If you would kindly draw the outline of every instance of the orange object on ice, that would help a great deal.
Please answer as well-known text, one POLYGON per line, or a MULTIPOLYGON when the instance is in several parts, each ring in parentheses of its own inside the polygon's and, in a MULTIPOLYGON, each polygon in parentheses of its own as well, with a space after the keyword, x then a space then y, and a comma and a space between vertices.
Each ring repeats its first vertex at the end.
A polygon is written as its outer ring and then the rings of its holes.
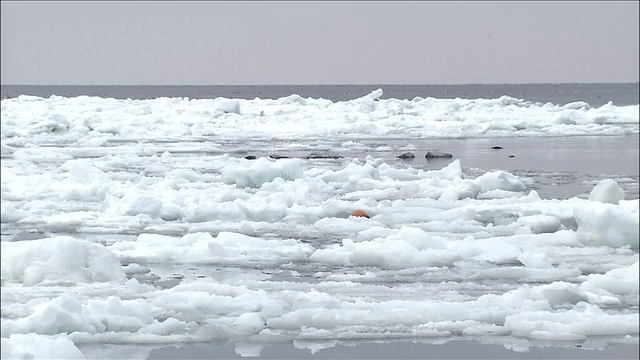
POLYGON ((358 209, 354 211, 353 211, 351 215, 355 217, 364 217, 369 218, 369 216, 365 211, 358 209))

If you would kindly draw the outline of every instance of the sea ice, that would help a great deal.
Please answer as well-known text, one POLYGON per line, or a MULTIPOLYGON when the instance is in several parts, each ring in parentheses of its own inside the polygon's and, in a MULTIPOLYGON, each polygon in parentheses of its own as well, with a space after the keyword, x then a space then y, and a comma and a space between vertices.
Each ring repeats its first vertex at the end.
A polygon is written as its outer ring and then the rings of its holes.
POLYGON ((1 214, 2 358, 83 358, 80 348, 117 343, 129 344, 235 341, 238 355, 258 355, 263 348, 250 341, 295 341, 295 346, 315 352, 335 345, 338 340, 512 336, 548 341, 580 342, 594 336, 638 337, 638 279, 639 199, 626 199, 622 188, 635 180, 622 175, 596 183, 588 198, 544 199, 525 177, 499 169, 466 171, 459 158, 431 170, 416 169, 411 162, 377 158, 374 152, 418 152, 413 144, 380 143, 380 139, 420 140, 438 138, 571 136, 576 135, 636 135, 639 130, 638 106, 590 106, 582 101, 562 106, 535 103, 505 96, 495 99, 384 99, 382 90, 342 103, 291 95, 278 99, 212 99, 160 98, 151 100, 20 96, 2 100, 1 214), (342 157, 307 159, 308 153, 338 152, 342 157), (272 160, 267 156, 283 150, 296 156, 272 160), (350 216, 357 209, 367 212, 370 218, 350 216), (348 158, 355 151, 365 154, 363 159, 348 158), (254 161, 243 156, 260 154, 254 161))

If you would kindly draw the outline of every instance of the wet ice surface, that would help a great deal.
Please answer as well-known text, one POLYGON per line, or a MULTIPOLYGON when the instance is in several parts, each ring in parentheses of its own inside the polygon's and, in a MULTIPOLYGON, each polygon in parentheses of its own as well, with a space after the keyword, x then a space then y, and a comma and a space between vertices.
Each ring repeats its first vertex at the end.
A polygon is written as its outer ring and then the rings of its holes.
POLYGON ((161 358, 155 351, 170 344, 223 343, 238 355, 253 356, 280 343, 317 355, 343 345, 407 340, 435 343, 466 339, 501 345, 515 353, 546 345, 601 349, 612 343, 638 344, 638 135, 515 138, 505 137, 455 139, 354 137, 341 135, 334 138, 262 140, 255 138, 224 140, 210 136, 148 137, 54 136, 17 135, 22 129, 14 128, 14 136, 2 139, 2 350, 19 354, 19 345, 38 343, 37 349, 56 349, 63 358, 82 357, 161 358), (424 159, 429 149, 453 154, 452 159, 424 159), (356 207, 369 212, 369 219, 348 216, 356 207), (416 159, 400 161, 398 154, 414 152, 416 159), (330 156, 308 160, 313 153, 330 156))
MULTIPOLYGON (((580 284, 580 274, 599 273, 633 261, 638 255, 627 250, 569 251, 563 254, 562 265, 554 270, 527 271, 518 260, 490 261, 463 261, 442 266, 390 269, 385 267, 313 263, 302 261, 264 263, 258 258, 237 263, 219 264, 145 261, 143 256, 137 260, 120 258, 128 278, 154 286, 157 290, 173 288, 182 282, 206 280, 273 294, 288 290, 303 294, 310 291, 319 292, 335 301, 346 303, 366 301, 372 304, 391 301, 428 302, 467 302, 489 294, 499 295, 525 287, 534 287, 558 281, 580 284)), ((584 138, 520 140, 506 139, 481 139, 422 141, 396 141, 384 144, 368 141, 360 151, 345 151, 331 144, 323 145, 309 144, 307 150, 288 150, 285 143, 228 144, 229 153, 239 157, 254 154, 261 156, 272 154, 301 158, 314 151, 330 151, 342 155, 342 159, 321 159, 309 161, 309 166, 320 166, 336 171, 343 168, 355 158, 365 160, 367 155, 383 159, 394 167, 433 170, 448 166, 450 159, 426 160, 421 155, 429 148, 449 152, 471 166, 463 171, 472 178, 496 169, 503 169, 526 180, 528 189, 536 189, 542 198, 586 198, 590 190, 603 178, 616 178, 629 200, 638 197, 638 185, 637 157, 637 136, 622 138, 584 138), (416 154, 416 160, 400 160, 395 157, 407 149, 416 154), (500 144, 501 150, 490 149, 495 144, 500 144), (531 151, 534 146, 545 151, 531 151)), ((355 224, 339 228, 321 230, 309 223, 308 227, 245 221, 207 225, 182 223, 115 228, 98 223, 72 227, 67 223, 46 222, 38 224, 2 223, 3 241, 27 240, 62 235, 71 235, 107 245, 123 241, 134 241, 140 233, 149 233, 180 237, 196 228, 214 234, 221 231, 233 231, 265 239, 283 239, 294 238, 317 249, 340 243, 342 239, 355 237, 374 222, 376 226, 398 227, 415 225, 425 228, 429 226, 407 213, 408 219, 385 219, 383 214, 368 220, 342 218, 355 224)), ((337 345, 340 337, 360 339, 379 338, 394 343, 405 337, 435 336, 439 339, 454 339, 466 335, 466 326, 445 325, 445 333, 422 335, 409 328, 399 328, 394 331, 377 324, 381 319, 371 323, 364 333, 318 335, 336 340, 316 340, 313 335, 294 346, 311 349, 330 348, 337 345)), ((601 309, 614 314, 637 313, 637 305, 633 301, 626 305, 616 303, 599 305, 601 309)), ((52 288, 36 296, 26 289, 14 293, 15 300, 46 296, 56 296, 69 290, 52 288)), ((124 178, 137 175, 141 169, 124 164, 109 170, 124 178)), ((221 154, 186 151, 175 155, 191 161, 221 154)), ((83 294, 78 296, 102 298, 115 295, 123 299, 135 298, 132 294, 123 296, 106 290, 93 295, 83 294)), ((438 236, 461 238, 452 227, 432 232, 438 236)), ((524 347, 536 347, 536 343, 516 338, 512 340, 524 347)), ((562 341, 552 340, 551 344, 584 343, 584 338, 562 341)), ((149 144, 148 154, 154 155, 153 146, 177 146, 171 143, 149 144)), ((198 352, 187 346, 181 354, 186 358, 198 352)), ((284 338, 299 338, 288 330, 278 335, 284 338)), ((604 338, 591 347, 602 348, 610 339, 604 338)), ((325 308, 319 305, 317 317, 331 317, 320 310, 325 308)), ((77 206, 89 210, 94 206, 78 202, 77 206)), ((156 170, 152 176, 163 177, 167 174, 156 170)), ((49 162, 46 166, 59 167, 62 163, 49 162)), ((269 342, 261 345, 258 338, 255 346, 269 346, 269 342)), ((475 234, 479 238, 492 236, 488 234, 475 234)), ((549 346, 548 342, 538 340, 538 344, 549 346)), ((504 341, 498 337, 488 343, 504 341)), ((151 351, 150 358, 160 358, 151 351)), ((91 342, 83 350, 92 349, 91 342)), ((233 341, 227 345, 236 348, 233 341)), ((155 347, 145 347, 149 352, 155 347)))

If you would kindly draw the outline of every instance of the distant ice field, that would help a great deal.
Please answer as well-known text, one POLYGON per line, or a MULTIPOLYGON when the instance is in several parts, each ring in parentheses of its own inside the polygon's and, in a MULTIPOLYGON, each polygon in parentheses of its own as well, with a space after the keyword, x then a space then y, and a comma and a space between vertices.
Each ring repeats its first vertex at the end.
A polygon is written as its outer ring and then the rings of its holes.
POLYGON ((309 85, 252 85, 246 86, 224 85, 196 86, 56 86, 2 85, 0 89, 2 99, 16 97, 20 95, 32 95, 46 98, 52 95, 74 97, 82 95, 121 99, 151 99, 163 97, 187 97, 193 99, 208 99, 220 97, 242 99, 276 99, 296 94, 304 98, 327 99, 335 102, 351 100, 367 94, 378 88, 384 89, 383 99, 409 99, 430 97, 440 99, 476 99, 480 98, 491 99, 504 95, 529 101, 562 105, 578 101, 584 101, 595 107, 601 106, 611 101, 615 106, 639 105, 639 83, 592 83, 590 84, 476 84, 454 85, 309 85))
POLYGON ((638 255, 639 202, 638 197, 638 106, 538 103, 505 96, 494 99, 382 99, 382 89, 360 98, 335 102, 292 95, 277 99, 208 99, 166 98, 133 101, 94 97, 22 96, 1 100, 1 196, 2 358, 94 358, 107 357, 148 358, 153 350, 173 344, 225 342, 233 345, 237 355, 258 355, 270 344, 286 343, 314 354, 347 342, 414 340, 435 343, 464 338, 498 344, 519 353, 539 346, 578 346, 585 349, 604 349, 610 344, 638 344, 638 255), (350 216, 355 209, 366 211, 369 218, 350 216), (424 158, 430 152, 451 157, 424 158), (415 158, 397 158, 410 152, 415 158))

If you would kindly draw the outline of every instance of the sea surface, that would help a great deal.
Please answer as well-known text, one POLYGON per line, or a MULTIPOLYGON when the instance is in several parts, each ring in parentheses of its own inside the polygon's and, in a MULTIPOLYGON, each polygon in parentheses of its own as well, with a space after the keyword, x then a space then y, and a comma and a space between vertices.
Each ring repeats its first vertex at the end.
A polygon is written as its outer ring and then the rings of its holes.
MULTIPOLYGON (((625 192, 625 199, 637 199, 640 195, 639 135, 634 134, 622 136, 588 136, 525 138, 411 139, 361 139, 364 148, 339 152, 343 158, 321 160, 322 166, 336 171, 344 167, 353 159, 379 158, 396 167, 435 170, 444 168, 452 159, 425 159, 425 151, 436 150, 451 153, 461 162, 464 174, 474 177, 496 170, 506 171, 521 178, 544 199, 586 198, 593 187, 603 179, 614 178, 625 192), (404 161, 396 157, 410 144, 417 157, 404 161)), ((607 343, 607 339, 589 339, 581 345, 549 341, 528 341, 496 336, 485 341, 463 337, 427 339, 323 340, 242 344, 224 341, 201 344, 78 344, 86 359, 121 358, 174 359, 235 358, 258 355, 263 358, 326 358, 375 359, 464 358, 509 359, 516 358, 629 359, 638 357, 638 343, 607 343)), ((361 97, 379 88, 384 90, 383 98, 409 99, 430 97, 442 99, 494 99, 505 95, 534 102, 562 105, 575 102, 587 102, 592 108, 610 103, 617 106, 639 105, 639 83, 629 84, 533 84, 511 85, 337 85, 313 86, 1 86, 1 99, 12 98, 21 95, 74 97, 82 95, 121 99, 152 99, 160 97, 262 99, 276 99, 295 94, 308 98, 343 101, 361 97)), ((315 275, 319 270, 306 264, 289 268, 248 268, 241 266, 214 266, 182 264, 143 264, 151 270, 151 274, 133 274, 142 283, 150 283, 169 290, 186 277, 210 278, 231 281, 246 278, 261 279, 264 275, 271 281, 296 283, 301 288, 312 288, 321 281, 315 275)), ((305 157, 306 151, 288 149, 284 140, 254 139, 247 143, 220 140, 223 150, 205 154, 187 151, 175 154, 183 159, 220 155, 229 150, 233 157, 278 155, 288 157, 305 157)), ((33 224, 2 224, 2 241, 17 241, 37 239, 55 235, 77 235, 76 229, 59 227, 54 222, 42 231, 34 231, 33 224)), ((116 239, 135 239, 136 231, 104 232, 96 226, 95 233, 87 232, 98 241, 111 244, 116 239)), ((139 174, 139 168, 124 164, 113 170, 124 176, 139 174)), ((329 139, 321 143, 328 151, 337 151, 343 142, 329 139)), ((507 288, 517 288, 521 279, 500 279, 507 288)), ((157 233, 170 236, 180 236, 179 229, 158 229, 157 233)), ((416 280, 408 279, 389 279, 389 284, 402 284, 416 280)), ((319 248, 324 239, 302 239, 319 248)), ((150 147, 176 145, 157 139, 150 147)), ((51 144, 51 148, 63 148, 75 144, 51 144)), ((269 236, 266 232, 257 232, 251 236, 269 236)), ((305 145, 305 139, 296 139, 296 143, 305 145)), ((91 154, 84 154, 86 159, 91 159, 91 154)), ((42 166, 57 166, 49 163, 42 166)))

